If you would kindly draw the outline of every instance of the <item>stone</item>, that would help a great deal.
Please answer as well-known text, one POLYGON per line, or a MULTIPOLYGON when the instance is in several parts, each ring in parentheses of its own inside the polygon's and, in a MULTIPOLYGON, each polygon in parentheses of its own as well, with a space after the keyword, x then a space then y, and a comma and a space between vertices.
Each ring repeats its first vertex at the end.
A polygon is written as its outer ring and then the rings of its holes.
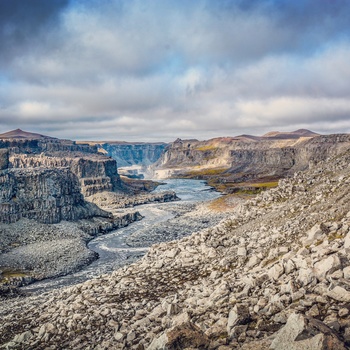
POLYGON ((322 280, 325 279, 326 275, 332 273, 337 270, 341 267, 341 263, 339 258, 338 255, 334 254, 327 257, 327 258, 315 263, 313 270, 315 275, 318 279, 318 280, 322 280))
POLYGON ((297 279, 299 283, 303 286, 309 285, 311 283, 315 280, 315 276, 312 270, 308 268, 307 269, 301 268, 299 271, 297 279))
POLYGON ((129 342, 132 342, 134 339, 135 341, 136 335, 135 331, 132 331, 128 333, 127 336, 126 340, 129 342))
POLYGON ((317 224, 312 227, 307 233, 307 237, 303 242, 305 246, 310 245, 316 243, 316 241, 322 237, 324 237, 329 231, 328 227, 321 223, 322 224, 317 224))
POLYGON ((187 311, 186 311, 172 317, 172 325, 173 327, 176 326, 186 323, 190 322, 191 319, 187 311))
POLYGON ((30 339, 32 336, 33 335, 31 331, 27 331, 25 332, 20 334, 16 336, 13 340, 14 342, 19 343, 23 343, 30 339))
POLYGON ((229 336, 232 334, 232 331, 235 326, 248 324, 250 321, 251 317, 249 313, 249 309, 247 305, 241 304, 236 304, 233 309, 230 310, 227 325, 227 332, 229 336))
POLYGON ((344 240, 344 247, 345 249, 349 249, 350 247, 350 232, 348 232, 344 240))
POLYGON ((247 255, 247 251, 245 247, 238 247, 237 252, 237 256, 244 257, 248 256, 247 255))
POLYGON ((278 280, 280 276, 284 273, 284 269, 282 265, 278 263, 271 267, 268 271, 268 275, 270 279, 278 280))
POLYGON ((124 334, 120 332, 116 332, 114 335, 114 339, 118 341, 119 341, 123 340, 125 336, 124 334))
POLYGON ((344 268, 343 271, 344 278, 349 280, 350 278, 350 266, 348 266, 344 268))
POLYGON ((339 286, 337 286, 335 287, 327 293, 327 296, 331 298, 341 302, 345 302, 349 303, 350 301, 350 292, 343 288, 339 286))
POLYGON ((162 334, 157 338, 153 340, 147 350, 186 349, 184 348, 204 349, 208 348, 210 342, 207 336, 196 326, 190 322, 172 328, 162 334))
POLYGON ((344 308, 340 309, 338 313, 339 317, 344 317, 349 315, 349 309, 347 308, 344 308))
POLYGON ((346 350, 346 347, 332 330, 320 321, 312 318, 308 318, 300 314, 294 313, 290 315, 286 324, 277 334, 270 347, 271 350, 346 350))

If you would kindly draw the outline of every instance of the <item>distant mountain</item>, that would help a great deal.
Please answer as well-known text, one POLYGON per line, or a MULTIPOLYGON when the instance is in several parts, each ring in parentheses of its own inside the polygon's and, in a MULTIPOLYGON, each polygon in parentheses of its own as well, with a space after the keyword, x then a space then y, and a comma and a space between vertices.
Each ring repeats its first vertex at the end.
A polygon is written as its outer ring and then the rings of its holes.
POLYGON ((291 132, 283 132, 275 131, 269 132, 262 136, 264 138, 283 139, 296 139, 302 137, 313 137, 321 135, 319 134, 306 129, 298 129, 298 130, 291 132))
POLYGON ((2 134, 0 134, 0 139, 55 139, 55 138, 48 136, 36 133, 27 132, 20 129, 16 129, 2 134))

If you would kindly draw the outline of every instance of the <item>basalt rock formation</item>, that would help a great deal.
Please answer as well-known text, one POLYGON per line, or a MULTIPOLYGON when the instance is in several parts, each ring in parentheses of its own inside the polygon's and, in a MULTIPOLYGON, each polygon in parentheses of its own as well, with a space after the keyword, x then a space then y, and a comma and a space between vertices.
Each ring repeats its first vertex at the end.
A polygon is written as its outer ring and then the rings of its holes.
POLYGON ((154 245, 141 260, 114 272, 72 287, 43 295, 11 300, 3 304, 0 310, 0 342, 5 348, 54 349, 146 349, 150 350, 190 348, 216 350, 236 349, 275 350, 291 349, 336 350, 348 349, 350 345, 350 214, 349 209, 350 191, 350 149, 327 160, 311 164, 307 171, 294 173, 292 177, 280 180, 278 188, 267 191, 235 208, 230 219, 213 228, 203 230, 180 240, 154 245))
MULTIPOLYGON (((87 197, 93 194, 104 191, 114 191, 121 188, 122 184, 117 171, 117 165, 115 161, 109 157, 99 154, 96 147, 85 144, 78 144, 74 141, 57 139, 43 136, 36 138, 36 134, 27 133, 20 131, 21 137, 6 138, 2 139, 0 134, 0 150, 3 150, 2 158, 3 168, 36 168, 40 167, 53 168, 69 168, 71 172, 77 176, 80 182, 82 194, 87 197), (8 163, 6 165, 6 159, 8 159, 8 163), (27 134, 27 137, 22 136, 27 134)), ((14 132, 5 134, 11 136, 14 132)))
POLYGON ((101 149, 102 148, 106 150, 108 155, 116 160, 120 167, 130 166, 135 165, 141 165, 146 166, 151 164, 157 161, 160 157, 167 144, 163 143, 106 143, 101 145, 101 149))
POLYGON ((24 218, 33 219, 39 222, 49 224, 57 223, 63 220, 73 221, 97 216, 110 218, 111 214, 102 210, 95 205, 85 201, 80 189, 78 178, 67 168, 60 169, 36 168, 29 168, 25 169, 12 169, 0 172, 0 222, 5 223, 12 223, 24 218))
POLYGON ((214 177, 223 182, 240 182, 265 178, 280 178, 308 168, 310 164, 321 161, 340 153, 350 145, 350 134, 324 135, 319 135, 306 130, 298 130, 291 133, 283 133, 273 132, 260 137, 245 135, 235 137, 217 138, 206 141, 190 140, 176 140, 166 149, 160 159, 149 168, 155 178, 180 177, 188 177, 208 180, 214 177))

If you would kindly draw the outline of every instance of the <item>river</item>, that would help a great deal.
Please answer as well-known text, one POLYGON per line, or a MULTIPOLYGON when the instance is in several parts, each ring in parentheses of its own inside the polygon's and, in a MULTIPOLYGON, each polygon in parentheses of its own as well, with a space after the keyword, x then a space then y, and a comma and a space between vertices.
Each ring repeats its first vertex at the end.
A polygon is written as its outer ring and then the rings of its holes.
POLYGON ((171 190, 176 192, 181 201, 173 202, 140 205, 133 209, 139 211, 144 218, 140 221, 135 222, 126 227, 119 229, 98 237, 92 240, 88 243, 88 248, 98 253, 99 258, 78 272, 61 277, 39 281, 27 286, 20 288, 24 291, 31 292, 41 292, 65 286, 73 285, 112 271, 136 260, 143 256, 147 251, 147 247, 132 248, 126 244, 125 239, 130 235, 140 230, 145 230, 153 225, 168 221, 175 217, 174 208, 183 205, 185 208, 188 204, 211 200, 219 197, 221 195, 213 190, 201 180, 178 179, 168 179, 154 191, 157 192, 171 190))

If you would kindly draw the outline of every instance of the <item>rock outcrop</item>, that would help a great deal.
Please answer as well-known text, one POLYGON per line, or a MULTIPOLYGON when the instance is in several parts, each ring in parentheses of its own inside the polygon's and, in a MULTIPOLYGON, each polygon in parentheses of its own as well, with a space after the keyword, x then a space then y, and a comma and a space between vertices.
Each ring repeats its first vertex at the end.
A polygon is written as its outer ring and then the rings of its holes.
POLYGON ((259 137, 244 135, 232 138, 217 138, 206 141, 188 140, 177 140, 168 147, 160 158, 150 169, 156 178, 163 178, 181 176, 206 179, 213 177, 221 177, 223 181, 231 181, 238 182, 267 177, 275 177, 280 178, 294 173, 294 172, 307 169, 309 165, 326 159, 340 153, 350 146, 350 135, 346 134, 332 135, 319 135, 303 130, 291 133, 274 133, 270 135, 259 137))
POLYGON ((111 214, 102 210, 95 205, 85 201, 80 189, 78 178, 68 168, 54 168, 50 169, 46 168, 29 168, 25 169, 14 169, 4 170, 0 172, 0 222, 5 223, 12 223, 24 218, 33 219, 39 222, 49 224, 57 223, 63 220, 73 221, 98 216, 111 218, 111 214))
POLYGON ((106 142, 104 143, 96 143, 100 150, 104 150, 108 155, 117 161, 119 167, 127 167, 135 165, 147 166, 157 161, 161 156, 163 152, 167 145, 166 143, 138 143, 116 142, 106 142))
POLYGON ((0 308, 0 343, 8 348, 61 349, 176 349, 181 347, 218 350, 231 349, 347 349, 350 345, 350 281, 350 215, 349 210, 350 150, 330 160, 322 161, 305 172, 297 172, 292 177, 281 180, 277 188, 263 193, 237 207, 229 220, 180 240, 153 245, 143 259, 112 273, 70 288, 28 298, 10 300, 0 308))

